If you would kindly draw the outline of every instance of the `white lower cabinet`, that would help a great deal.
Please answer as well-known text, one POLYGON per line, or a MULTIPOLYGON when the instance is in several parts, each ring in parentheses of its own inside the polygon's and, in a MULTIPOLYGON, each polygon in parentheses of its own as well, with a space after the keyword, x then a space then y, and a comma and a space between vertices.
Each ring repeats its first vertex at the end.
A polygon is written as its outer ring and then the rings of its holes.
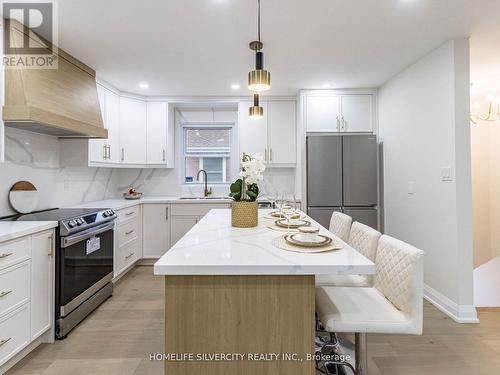
POLYGON ((182 204, 171 204, 170 231, 170 246, 172 246, 176 243, 202 218, 212 209, 219 209, 230 208, 230 203, 184 203, 182 204))
POLYGON ((118 250, 117 254, 118 258, 118 274, 120 274, 127 270, 131 266, 140 258, 140 253, 139 242, 138 240, 134 240, 122 246, 118 250))
POLYGON ((32 270, 31 274, 32 278, 31 283, 31 338, 35 339, 51 327, 53 303, 52 304, 54 287, 53 278, 48 276, 54 274, 53 270, 54 260, 53 262, 54 248, 54 235, 52 231, 47 231, 32 236, 32 270))
POLYGON ((177 215, 176 216, 172 216, 171 221, 171 235, 170 246, 172 246, 177 242, 199 221, 200 217, 196 215, 181 216, 177 215))
POLYGON ((137 205, 137 206, 125 208, 120 210, 116 210, 117 218, 115 226, 114 245, 114 277, 121 275, 131 267, 138 260, 142 258, 142 236, 141 205, 137 205))
POLYGON ((30 304, 26 303, 21 307, 14 311, 0 318, 0 366, 10 359, 30 343, 30 304))
POLYGON ((49 230, 5 242, 0 244, 0 254, 9 254, 2 259, 10 258, 8 262, 0 263, 0 374, 4 371, 2 366, 10 359, 43 334, 51 329, 54 318, 53 312, 54 300, 54 247, 54 230, 49 230))
POLYGON ((170 204, 144 204, 142 209, 143 211, 143 258, 160 258, 170 247, 170 204))

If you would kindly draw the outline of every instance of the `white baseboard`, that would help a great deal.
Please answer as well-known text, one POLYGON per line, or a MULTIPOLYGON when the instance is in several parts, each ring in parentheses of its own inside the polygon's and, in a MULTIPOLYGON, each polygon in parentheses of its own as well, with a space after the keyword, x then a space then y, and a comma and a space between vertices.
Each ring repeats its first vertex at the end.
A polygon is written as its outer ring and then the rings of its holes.
POLYGON ((441 293, 427 285, 424 285, 424 298, 431 303, 437 308, 458 323, 479 323, 479 320, 477 316, 476 308, 472 305, 459 305, 441 293))

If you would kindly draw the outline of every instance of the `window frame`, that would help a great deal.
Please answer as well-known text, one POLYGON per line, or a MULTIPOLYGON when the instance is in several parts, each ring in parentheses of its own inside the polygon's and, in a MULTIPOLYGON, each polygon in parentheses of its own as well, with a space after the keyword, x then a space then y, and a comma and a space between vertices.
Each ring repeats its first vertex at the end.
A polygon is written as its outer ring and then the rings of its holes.
MULTIPOLYGON (((186 157, 207 157, 206 155, 186 154, 186 129, 230 129, 230 135, 229 139, 230 149, 229 155, 230 163, 230 168, 232 179, 225 182, 207 182, 211 185, 230 185, 237 177, 238 167, 239 163, 238 156, 238 144, 236 143, 237 137, 235 123, 204 123, 202 122, 198 123, 180 123, 181 137, 181 159, 182 167, 181 174, 182 184, 186 186, 199 186, 204 185, 204 181, 197 181, 194 175, 194 182, 186 182, 186 157)), ((220 154, 215 153, 208 157, 219 157, 223 158, 223 166, 227 163, 225 160, 228 154, 220 154)), ((223 167, 223 176, 225 173, 225 168, 223 167)))

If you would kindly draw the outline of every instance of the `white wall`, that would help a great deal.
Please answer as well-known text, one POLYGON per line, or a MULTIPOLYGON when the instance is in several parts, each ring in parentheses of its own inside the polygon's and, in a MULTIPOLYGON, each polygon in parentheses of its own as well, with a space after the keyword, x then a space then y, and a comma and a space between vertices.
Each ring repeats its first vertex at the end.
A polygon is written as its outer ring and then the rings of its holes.
POLYGON ((426 296, 459 321, 474 321, 476 317, 473 307, 472 272, 472 224, 470 158, 469 97, 469 41, 464 39, 448 42, 420 60, 387 82, 379 91, 379 124, 380 140, 384 145, 384 178, 385 232, 425 250, 425 272, 426 296), (441 181, 441 167, 451 167, 452 181, 441 181))
POLYGON ((16 181, 23 180, 31 181, 36 187, 39 192, 39 204, 37 209, 60 207, 104 199, 117 195, 118 176, 115 169, 80 167, 65 167, 60 159, 60 142, 57 138, 5 127, 5 163, 0 163, 0 216, 5 216, 14 213, 8 202, 8 193, 11 187, 16 181))

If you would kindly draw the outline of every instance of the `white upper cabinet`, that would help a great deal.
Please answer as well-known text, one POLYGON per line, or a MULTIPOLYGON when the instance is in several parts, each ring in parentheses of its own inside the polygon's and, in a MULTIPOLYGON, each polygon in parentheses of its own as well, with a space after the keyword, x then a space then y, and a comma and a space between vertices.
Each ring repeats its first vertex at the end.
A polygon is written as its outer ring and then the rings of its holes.
POLYGON ((244 153, 251 154, 259 153, 264 156, 267 155, 267 103, 261 101, 260 105, 264 108, 264 117, 260 119, 253 119, 249 117, 249 108, 253 106, 253 102, 240 102, 238 108, 239 145, 240 154, 244 153))
POLYGON ((88 144, 88 165, 95 167, 134 168, 173 168, 175 163, 175 137, 173 108, 168 102, 147 101, 147 99, 125 97, 102 85, 97 83, 98 95, 105 127, 108 131, 108 139, 89 139, 88 144))
POLYGON ((120 97, 120 159, 123 164, 147 164, 147 141, 146 132, 147 110, 146 102, 138 99, 124 97, 120 97))
POLYGON ((109 90, 106 90, 105 96, 106 108, 105 124, 108 131, 108 138, 106 142, 107 152, 107 162, 119 163, 120 159, 120 97, 116 94, 109 90))
POLYGON ((305 114, 307 126, 307 131, 314 132, 325 132, 340 131, 340 96, 336 95, 324 95, 320 96, 312 95, 305 98, 305 114))
MULTIPOLYGON (((98 163, 106 161, 107 152, 106 145, 106 139, 89 139, 89 162, 96 162, 98 163)), ((105 103, 106 99, 106 90, 102 85, 97 84, 97 89, 98 97, 100 105, 101 113, 105 128, 107 128, 106 117, 106 107, 105 103)))
POLYGON ((246 152, 250 154, 259 153, 263 155, 268 166, 283 167, 293 166, 296 162, 296 102, 291 100, 289 101, 265 101, 260 104, 264 109, 264 117, 261 119, 253 119, 249 117, 248 110, 254 104, 251 102, 240 102, 238 110, 239 144, 239 149, 240 153, 246 152))
POLYGON ((373 132, 373 124, 372 95, 347 95, 341 97, 341 131, 348 132, 373 132))
POLYGON ((296 164, 296 105, 295 101, 270 101, 268 104, 268 134, 269 144, 268 159, 271 164, 296 164))
POLYGON ((168 116, 168 112, 167 103, 147 102, 147 164, 167 164, 167 138, 168 116))
POLYGON ((374 131, 374 94, 368 90, 366 94, 362 93, 358 94, 326 92, 310 92, 304 95, 303 104, 303 116, 305 128, 307 132, 325 132, 329 133, 333 132, 348 133, 362 132, 371 133, 374 131))

